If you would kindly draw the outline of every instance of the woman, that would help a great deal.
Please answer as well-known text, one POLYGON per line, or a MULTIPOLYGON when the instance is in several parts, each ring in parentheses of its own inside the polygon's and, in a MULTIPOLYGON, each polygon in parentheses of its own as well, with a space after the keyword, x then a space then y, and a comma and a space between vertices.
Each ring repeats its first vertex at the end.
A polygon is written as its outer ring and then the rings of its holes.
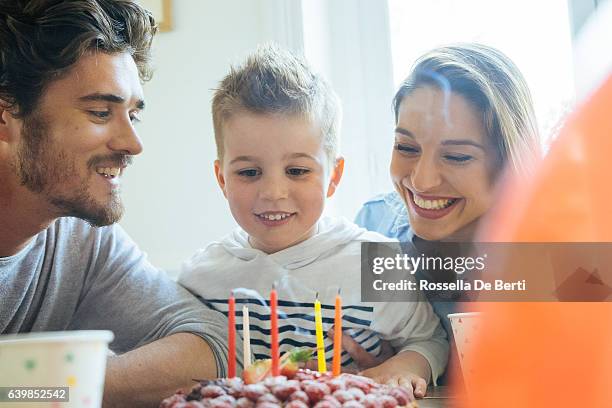
MULTIPOLYGON (((453 241, 468 242, 472 240, 479 222, 493 204, 495 186, 505 167, 518 174, 529 175, 530 166, 540 155, 536 123, 528 87, 517 67, 502 53, 490 47, 476 44, 462 44, 434 49, 418 59, 411 73, 398 89, 393 102, 396 122, 395 139, 390 169, 391 177, 396 191, 376 197, 365 204, 357 216, 356 224, 417 247, 431 245, 431 241, 453 241)), ((454 303, 430 297, 433 307, 451 339, 452 333, 447 314, 454 312, 454 303)), ((428 278, 419 270, 416 278, 428 278)))

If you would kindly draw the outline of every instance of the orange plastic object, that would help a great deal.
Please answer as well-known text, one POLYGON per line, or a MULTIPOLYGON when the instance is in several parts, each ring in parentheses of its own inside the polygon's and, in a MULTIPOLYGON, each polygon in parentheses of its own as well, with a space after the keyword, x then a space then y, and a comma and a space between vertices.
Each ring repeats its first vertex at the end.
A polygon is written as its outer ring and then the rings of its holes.
POLYGON ((593 96, 570 117, 535 176, 528 185, 525 181, 511 180, 499 201, 500 205, 494 211, 494 217, 486 234, 487 240, 513 242, 612 242, 612 75, 593 96))
MULTIPOLYGON (((612 303, 491 303, 480 303, 484 314, 481 332, 474 347, 477 355, 473 372, 469 377, 471 396, 465 406, 474 407, 524 408, 537 407, 612 407, 612 388, 609 383, 612 370, 612 303)), ((503 189, 498 208, 494 209, 481 237, 481 241, 518 242, 612 242, 612 76, 570 118, 529 184, 512 179, 503 189)))

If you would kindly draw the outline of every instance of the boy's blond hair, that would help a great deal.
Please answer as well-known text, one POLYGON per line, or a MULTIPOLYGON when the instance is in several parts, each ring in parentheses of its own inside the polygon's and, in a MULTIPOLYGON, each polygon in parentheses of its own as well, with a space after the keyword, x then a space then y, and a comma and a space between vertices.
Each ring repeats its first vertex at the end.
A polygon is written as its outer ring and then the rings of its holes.
POLYGON ((213 96, 212 109, 213 121, 218 158, 222 163, 224 151, 222 127, 233 115, 248 112, 258 114, 275 114, 301 116, 313 121, 320 127, 323 146, 330 162, 334 161, 338 153, 340 123, 341 119, 341 109, 338 97, 326 80, 311 69, 305 60, 286 50, 270 44, 259 47, 254 53, 249 55, 244 63, 237 67, 231 67, 230 73, 223 78, 213 96))

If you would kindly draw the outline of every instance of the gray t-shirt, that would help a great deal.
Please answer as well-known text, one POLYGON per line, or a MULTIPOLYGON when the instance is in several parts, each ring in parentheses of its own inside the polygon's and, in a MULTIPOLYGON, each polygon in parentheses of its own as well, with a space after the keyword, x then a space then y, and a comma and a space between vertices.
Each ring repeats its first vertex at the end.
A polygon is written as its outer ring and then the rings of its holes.
POLYGON ((59 218, 45 230, 41 232, 23 249, 13 256, 0 258, 0 333, 100 329, 112 330, 116 337, 109 347, 117 353, 122 353, 163 337, 180 332, 194 333, 208 342, 215 356, 219 378, 226 374, 227 351, 226 340, 227 326, 226 319, 219 313, 206 308, 191 295, 150 264, 140 250, 119 225, 95 228, 76 218, 59 218))

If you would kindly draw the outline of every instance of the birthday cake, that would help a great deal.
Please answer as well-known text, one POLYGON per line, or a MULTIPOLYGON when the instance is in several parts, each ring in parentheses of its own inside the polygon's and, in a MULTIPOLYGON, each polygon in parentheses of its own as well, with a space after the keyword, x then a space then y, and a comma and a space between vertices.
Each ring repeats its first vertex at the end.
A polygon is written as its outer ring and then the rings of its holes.
POLYGON ((411 402, 407 391, 402 388, 378 384, 369 378, 351 374, 344 374, 334 377, 328 373, 322 374, 318 372, 300 369, 292 379, 283 376, 269 377, 263 381, 253 384, 246 384, 241 378, 233 378, 203 381, 193 387, 190 393, 186 394, 180 391, 162 401, 159 408, 283 408, 376 408, 417 407, 416 401, 411 402))
MULTIPOLYGON (((299 368, 312 358, 313 350, 308 348, 295 348, 274 361, 270 359, 258 360, 242 371, 242 378, 234 377, 236 370, 235 348, 229 347, 228 370, 231 378, 199 381, 187 394, 181 390, 161 402, 160 408, 364 408, 414 408, 418 406, 404 388, 379 384, 369 378, 352 374, 340 374, 341 314, 341 303, 338 295, 336 303, 333 373, 307 370, 299 368)), ((235 345, 235 324, 233 295, 229 302, 228 345, 235 345)), ((278 345, 278 336, 277 325, 274 321, 276 297, 273 289, 271 296, 271 345, 278 345)), ((316 306, 315 302, 315 320, 318 320, 317 331, 317 352, 322 349, 322 329, 316 306)), ((326 371, 324 359, 319 362, 320 371, 326 371)), ((278 356, 278 349, 272 348, 272 355, 278 356)), ((245 347, 244 355, 250 355, 250 351, 245 347)), ((244 321, 243 326, 249 328, 248 323, 244 321)))
POLYGON ((351 374, 342 374, 335 377, 328 373, 321 373, 305 369, 297 369, 290 378, 284 375, 265 378, 259 382, 249 383, 250 378, 237 378, 202 381, 193 387, 187 395, 181 391, 161 402, 160 408, 310 408, 394 408, 398 407, 417 408, 416 402, 411 402, 408 392, 402 388, 378 384, 369 378, 351 374))

